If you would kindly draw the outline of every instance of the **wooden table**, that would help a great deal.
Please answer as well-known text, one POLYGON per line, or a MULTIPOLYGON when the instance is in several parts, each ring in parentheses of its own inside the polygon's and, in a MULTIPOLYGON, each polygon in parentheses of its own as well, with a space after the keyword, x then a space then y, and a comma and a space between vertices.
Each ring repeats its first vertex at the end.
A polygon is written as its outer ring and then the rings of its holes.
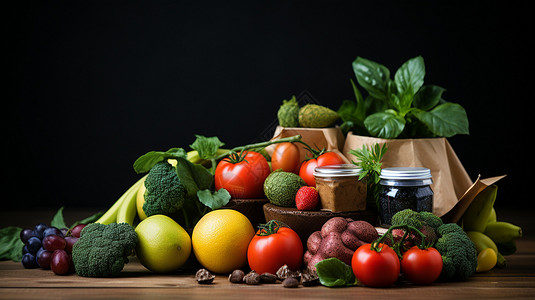
MULTIPOLYGON (((0 299, 149 299, 162 298, 185 299, 274 299, 288 298, 297 299, 328 299, 332 298, 397 299, 423 298, 428 299, 445 298, 452 299, 476 297, 481 298, 535 299, 535 236, 531 231, 535 226, 535 220, 528 211, 497 211, 501 220, 510 221, 522 227, 525 233, 523 238, 518 241, 518 251, 514 255, 506 257, 508 267, 474 275, 466 282, 440 282, 429 286, 397 285, 383 289, 363 287, 339 288, 313 287, 285 288, 280 284, 266 284, 255 286, 229 283, 226 276, 217 276, 213 283, 208 285, 201 285, 196 282, 194 275, 189 273, 162 275, 152 273, 145 269, 135 258, 126 266, 120 277, 111 279, 103 278, 86 278, 75 275, 61 276, 54 275, 51 270, 31 269, 24 269, 20 263, 9 261, 0 261, 0 299)), ((2 211, 0 215, 0 227, 11 225, 23 227, 32 226, 40 222, 48 223, 54 213, 53 211, 27 211, 23 212, 11 211, 2 211)), ((92 214, 91 210, 77 211, 64 210, 66 224, 92 214)))

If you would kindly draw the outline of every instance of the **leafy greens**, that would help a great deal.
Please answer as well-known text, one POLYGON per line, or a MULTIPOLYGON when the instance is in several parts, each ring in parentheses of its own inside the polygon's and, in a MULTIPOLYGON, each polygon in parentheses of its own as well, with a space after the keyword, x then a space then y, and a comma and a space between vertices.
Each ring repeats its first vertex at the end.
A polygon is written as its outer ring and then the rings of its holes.
POLYGON ((424 85, 425 67, 423 58, 419 56, 407 61, 397 70, 392 80, 389 68, 359 56, 352 65, 358 84, 367 91, 368 95, 365 99, 352 79, 351 82, 356 101, 344 100, 338 111, 343 123, 340 128, 346 133, 352 131, 357 134, 388 139, 403 138, 451 137, 457 134, 469 134, 468 118, 464 109, 461 105, 447 101, 442 98, 445 89, 435 85, 424 85))

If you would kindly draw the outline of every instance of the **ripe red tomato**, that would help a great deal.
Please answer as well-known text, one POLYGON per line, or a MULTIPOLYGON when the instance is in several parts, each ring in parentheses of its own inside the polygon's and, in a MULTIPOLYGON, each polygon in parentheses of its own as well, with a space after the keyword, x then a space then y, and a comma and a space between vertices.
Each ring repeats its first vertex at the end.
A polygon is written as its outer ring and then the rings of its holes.
POLYGON ((353 272, 358 280, 366 286, 375 287, 386 287, 395 283, 398 278, 400 271, 400 261, 395 251, 387 245, 379 243, 378 248, 382 248, 380 252, 371 249, 371 244, 365 244, 358 248, 353 255, 352 260, 352 266, 353 272))
MULTIPOLYGON (((267 272, 275 274, 279 268, 286 264, 292 271, 300 270, 303 256, 303 245, 297 233, 288 227, 278 227, 278 228, 272 231, 264 229, 259 229, 251 241, 248 247, 247 255, 250 268, 260 274, 267 272)), ((279 225, 278 221, 272 220, 264 226, 269 227, 270 222, 273 222, 279 225)))
POLYGON ((300 159, 300 155, 299 148, 293 143, 286 142, 278 144, 275 148, 271 158, 272 170, 274 171, 280 169, 282 169, 287 172, 298 173, 299 169, 300 159))
POLYGON ((231 162, 233 160, 224 159, 219 162, 216 168, 214 178, 216 191, 223 187, 229 192, 232 198, 246 199, 249 198, 260 198, 264 197, 263 186, 264 181, 270 173, 270 169, 266 159, 259 153, 250 151, 245 154, 244 160, 235 163, 231 162))
POLYGON ((414 246, 404 253, 401 262, 401 271, 407 280, 415 284, 422 284, 420 285, 430 284, 437 280, 441 273, 443 265, 441 254, 434 248, 420 249, 416 246, 414 246))
POLYGON ((315 187, 316 185, 315 179, 313 175, 315 167, 338 164, 344 164, 345 162, 337 153, 331 152, 326 152, 318 157, 304 162, 303 163, 300 168, 299 175, 307 184, 307 185, 315 187))

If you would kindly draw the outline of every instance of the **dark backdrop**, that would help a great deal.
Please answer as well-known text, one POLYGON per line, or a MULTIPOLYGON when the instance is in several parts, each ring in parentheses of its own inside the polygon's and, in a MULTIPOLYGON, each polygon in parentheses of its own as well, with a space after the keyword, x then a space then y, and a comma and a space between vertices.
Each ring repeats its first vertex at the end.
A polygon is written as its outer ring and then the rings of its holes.
POLYGON ((140 176, 133 173, 132 162, 149 150, 165 150, 176 146, 188 149, 196 134, 218 137, 230 147, 269 138, 273 132, 277 110, 282 100, 294 95, 304 95, 336 110, 344 99, 353 99, 349 79, 354 77, 350 64, 358 55, 382 63, 393 72, 409 58, 422 54, 426 64, 426 83, 446 87, 444 98, 461 104, 467 111, 470 123, 470 136, 455 136, 449 140, 472 178, 509 174, 499 184, 498 205, 510 206, 531 203, 530 180, 525 171, 531 167, 531 152, 526 141, 533 137, 533 72, 533 13, 527 1, 511 2, 396 1, 374 4, 370 1, 243 1, 239 2, 153 1, 21 1, 7 10, 6 47, 11 52, 6 57, 8 81, 5 93, 2 123, 3 129, 3 208, 50 207, 80 207, 107 208, 140 176))

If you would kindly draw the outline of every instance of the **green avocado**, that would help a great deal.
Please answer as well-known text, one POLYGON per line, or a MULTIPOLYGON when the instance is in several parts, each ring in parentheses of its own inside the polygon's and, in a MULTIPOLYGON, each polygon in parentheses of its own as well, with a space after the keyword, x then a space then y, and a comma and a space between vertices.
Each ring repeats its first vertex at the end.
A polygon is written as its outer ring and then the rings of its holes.
POLYGON ((269 201, 273 204, 278 206, 289 207, 293 207, 296 205, 295 201, 295 197, 298 191, 301 187, 306 185, 305 181, 300 177, 293 173, 282 171, 274 171, 267 177, 264 183, 264 192, 269 201))

